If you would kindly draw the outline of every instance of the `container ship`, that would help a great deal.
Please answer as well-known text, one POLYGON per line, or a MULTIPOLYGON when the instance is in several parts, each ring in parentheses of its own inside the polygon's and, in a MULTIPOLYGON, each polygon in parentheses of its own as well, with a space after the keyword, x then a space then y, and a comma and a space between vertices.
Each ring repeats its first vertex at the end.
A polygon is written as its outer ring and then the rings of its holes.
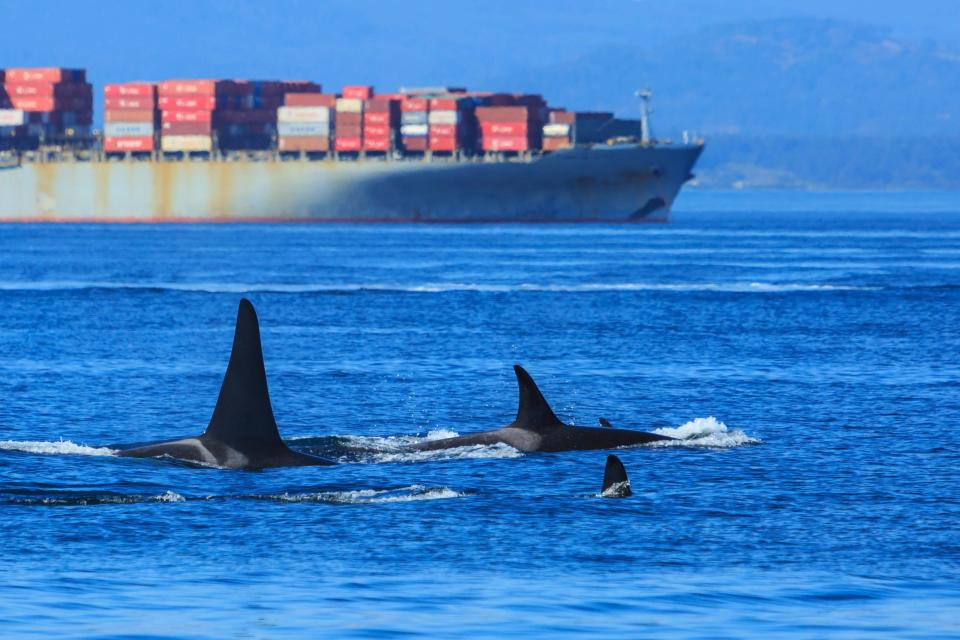
POLYGON ((642 117, 632 121, 604 112, 578 112, 550 106, 537 94, 480 92, 454 87, 405 88, 393 93, 375 93, 373 86, 346 86, 338 93, 324 92, 320 84, 309 81, 176 80, 106 84, 103 88, 103 128, 93 128, 93 89, 83 69, 51 68, 0 69, 0 221, 359 221, 404 222, 663 221, 704 147, 701 140, 677 142, 653 140, 647 119, 649 92, 640 92, 642 117))

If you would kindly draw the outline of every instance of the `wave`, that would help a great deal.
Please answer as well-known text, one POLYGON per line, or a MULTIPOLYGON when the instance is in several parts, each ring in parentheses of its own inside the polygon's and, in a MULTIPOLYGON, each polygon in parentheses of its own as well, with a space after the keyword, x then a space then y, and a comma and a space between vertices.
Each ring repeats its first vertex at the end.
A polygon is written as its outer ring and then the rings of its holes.
POLYGON ((61 493, 39 497, 12 495, 0 496, 0 504, 27 506, 81 506, 118 505, 152 503, 177 503, 186 501, 185 497, 175 492, 169 490, 163 493, 155 495, 137 494, 129 495, 105 492, 89 494, 61 493))
POLYGON ((106 447, 93 447, 75 443, 71 441, 62 439, 58 441, 0 441, 0 450, 18 451, 37 454, 107 456, 116 455, 117 451, 106 447))
POLYGON ((396 283, 202 283, 83 281, 0 281, 0 291, 23 291, 126 290, 163 291, 242 294, 247 293, 319 293, 342 294, 365 292, 404 293, 439 293, 462 292, 499 293, 535 292, 566 292, 575 293, 598 292, 661 291, 694 292, 701 291, 760 293, 839 291, 875 291, 883 287, 820 283, 717 282, 693 283, 659 283, 637 282, 603 283, 460 283, 454 282, 396 283))
POLYGON ((671 437, 675 440, 653 442, 648 446, 670 447, 668 446, 721 448, 728 448, 761 443, 760 439, 748 435, 740 430, 730 430, 726 424, 711 416, 704 418, 696 418, 678 427, 671 427, 655 429, 653 433, 671 437))
POLYGON ((403 447, 428 441, 457 437, 459 433, 445 429, 430 430, 425 437, 403 435, 395 436, 365 436, 349 435, 325 437, 300 438, 289 441, 291 445, 302 448, 309 453, 335 459, 341 463, 396 463, 464 459, 509 458, 521 457, 523 453, 507 444, 483 445, 476 445, 433 451, 404 451, 403 447))
POLYGON ((359 504, 392 503, 456 498, 465 497, 470 494, 455 491, 447 487, 427 487, 420 485, 412 485, 395 489, 370 489, 338 491, 296 493, 287 492, 280 494, 247 496, 251 499, 268 500, 288 503, 314 502, 340 504, 359 504))

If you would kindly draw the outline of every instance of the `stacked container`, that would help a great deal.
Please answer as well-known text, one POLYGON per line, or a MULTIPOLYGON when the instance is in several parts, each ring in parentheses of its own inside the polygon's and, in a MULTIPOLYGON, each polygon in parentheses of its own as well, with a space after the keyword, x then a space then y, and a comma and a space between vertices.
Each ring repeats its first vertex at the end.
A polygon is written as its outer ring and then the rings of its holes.
POLYGON ((162 82, 158 85, 158 105, 161 111, 161 149, 165 152, 211 152, 214 147, 214 111, 219 107, 223 108, 240 102, 239 90, 234 82, 219 80, 171 80, 162 82))
POLYGON ((0 94, 0 106, 3 112, 0 116, 0 126, 7 135, 22 135, 31 140, 33 146, 48 138, 54 138, 61 142, 68 138, 89 138, 92 121, 92 89, 85 79, 85 71, 81 69, 49 68, 15 68, 6 70, 3 76, 3 90, 0 94))
POLYGON ((576 114, 565 110, 551 110, 549 114, 549 122, 542 127, 543 137, 542 146, 544 151, 551 151, 573 147, 573 130, 576 120, 576 114))
MULTIPOLYGON (((353 97, 340 97, 336 102, 335 151, 340 152, 360 152, 363 147, 363 124, 364 102, 367 98, 353 97)), ((346 91, 352 87, 346 87, 346 91)))
POLYGON ((140 82, 108 84, 104 86, 104 133, 103 150, 108 153, 151 152, 156 149, 156 136, 160 113, 157 109, 156 86, 152 83, 140 82))
POLYGON ((369 152, 389 152, 393 150, 400 119, 399 101, 388 97, 380 97, 366 100, 364 105, 363 122, 363 150, 369 152))
POLYGON ((431 98, 428 103, 429 149, 435 152, 459 152, 470 146, 473 129, 473 102, 471 98, 460 96, 445 96, 431 98))
POLYGON ((485 152, 523 152, 540 148, 542 129, 542 123, 535 108, 526 105, 516 106, 497 106, 477 107, 476 114, 480 127, 481 149, 485 152))
POLYGON ((408 97, 401 101, 401 143, 404 150, 408 152, 426 152, 429 148, 429 99, 420 97, 408 97))
POLYGON ((306 92, 302 93, 287 93, 284 98, 284 105, 277 110, 278 143, 277 147, 280 152, 326 152, 330 150, 330 139, 334 124, 334 110, 336 103, 336 96, 317 92, 306 92))

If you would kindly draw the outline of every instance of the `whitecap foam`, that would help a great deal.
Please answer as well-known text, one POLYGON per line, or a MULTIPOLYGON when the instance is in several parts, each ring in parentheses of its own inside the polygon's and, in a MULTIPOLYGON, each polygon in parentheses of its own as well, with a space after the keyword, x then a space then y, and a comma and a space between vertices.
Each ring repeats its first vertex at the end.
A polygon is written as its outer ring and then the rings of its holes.
POLYGON ((117 454, 115 450, 104 447, 92 447, 75 443, 67 439, 54 442, 46 441, 0 441, 0 449, 40 454, 78 455, 99 456, 109 456, 117 454))
POLYGON ((711 416, 704 418, 696 418, 678 427, 670 427, 655 429, 653 433, 670 437, 676 440, 653 442, 650 446, 679 446, 696 447, 727 448, 760 443, 760 439, 748 435, 740 430, 732 430, 724 423, 711 416))
MULTIPOLYGON (((403 447, 416 444, 460 436, 458 432, 442 428, 429 431, 425 436, 402 435, 398 436, 336 436, 342 446, 356 451, 360 454, 359 461, 369 463, 387 463, 463 459, 500 458, 513 458, 523 456, 522 452, 504 443, 498 443, 490 445, 472 445, 432 451, 406 451, 403 447)), ((340 462, 348 462, 352 460, 345 457, 340 462)), ((351 459, 356 462, 356 456, 351 459)))
POLYGON ((438 487, 430 488, 420 485, 413 485, 406 487, 379 490, 369 489, 326 492, 304 493, 285 493, 276 495, 264 496, 265 498, 282 502, 314 502, 344 504, 359 504, 390 503, 457 498, 466 496, 466 493, 457 492, 447 487, 438 487))
POLYGON ((166 492, 157 496, 155 496, 150 500, 157 502, 185 502, 186 498, 178 493, 168 490, 166 492))
POLYGON ((709 282, 693 283, 660 283, 638 282, 603 283, 470 283, 448 282, 403 283, 214 283, 82 281, 0 281, 0 290, 45 291, 99 289, 163 290, 212 293, 350 293, 368 291, 402 293, 441 293, 466 291, 493 293, 538 292, 563 292, 576 293, 595 292, 660 291, 695 292, 700 291, 772 293, 782 292, 851 291, 873 291, 879 287, 844 285, 824 283, 709 282))

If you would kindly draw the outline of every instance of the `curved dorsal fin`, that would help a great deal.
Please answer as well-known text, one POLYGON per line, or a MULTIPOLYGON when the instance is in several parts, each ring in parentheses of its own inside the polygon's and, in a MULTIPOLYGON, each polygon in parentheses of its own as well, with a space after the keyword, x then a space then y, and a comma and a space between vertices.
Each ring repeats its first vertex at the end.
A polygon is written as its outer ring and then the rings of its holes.
POLYGON ((204 434, 239 449, 249 445, 268 446, 283 445, 272 410, 266 378, 257 315, 249 300, 242 298, 238 308, 236 326, 231 355, 213 414, 204 434))
POLYGON ((614 455, 608 455, 601 492, 602 497, 627 497, 633 494, 625 468, 620 459, 614 455))
POLYGON ((515 365, 514 369, 517 377, 519 388, 519 404, 517 416, 513 426, 534 431, 549 427, 562 426, 563 424, 555 415, 530 375, 520 365, 515 365))

